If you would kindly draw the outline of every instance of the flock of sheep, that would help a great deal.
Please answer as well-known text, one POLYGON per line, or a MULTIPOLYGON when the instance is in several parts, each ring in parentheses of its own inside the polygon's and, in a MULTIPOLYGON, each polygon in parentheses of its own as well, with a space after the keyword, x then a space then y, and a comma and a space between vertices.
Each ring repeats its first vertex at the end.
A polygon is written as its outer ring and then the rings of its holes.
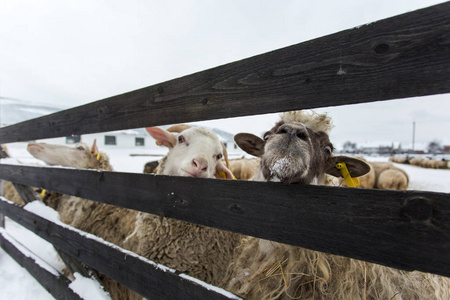
MULTIPOLYGON (((71 196, 49 193, 42 200, 59 212, 62 221, 158 262, 249 299, 450 299, 450 278, 420 272, 407 272, 375 264, 283 244, 113 206, 71 196)), ((367 188, 407 189, 408 181, 407 173, 389 163, 369 163, 359 159, 334 155, 329 133, 332 127, 331 119, 327 115, 297 111, 282 114, 279 122, 261 137, 243 133, 236 135, 235 140, 242 149, 257 158, 249 160, 242 159, 228 161, 226 151, 216 135, 204 128, 190 128, 183 126, 166 130, 154 127, 146 130, 161 145, 169 148, 169 152, 156 167, 156 174, 226 179, 232 178, 282 182, 288 184, 344 185, 335 164, 345 162, 354 177, 360 176, 361 186, 367 188)), ((94 145, 79 144, 74 148, 33 143, 28 146, 29 153, 48 164, 104 170, 112 170, 108 157, 94 145)), ((139 295, 100 275, 105 287, 114 299, 141 299, 139 295)))
POLYGON ((389 160, 396 163, 405 164, 409 164, 415 166, 426 168, 439 169, 450 169, 450 162, 444 159, 439 160, 435 159, 431 159, 420 157, 411 157, 405 156, 407 157, 391 157, 389 160))

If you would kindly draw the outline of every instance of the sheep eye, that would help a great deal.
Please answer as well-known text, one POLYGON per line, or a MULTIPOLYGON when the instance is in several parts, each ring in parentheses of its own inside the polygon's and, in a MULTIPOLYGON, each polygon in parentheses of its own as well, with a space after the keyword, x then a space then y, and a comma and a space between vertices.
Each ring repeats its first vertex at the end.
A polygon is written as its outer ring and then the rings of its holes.
POLYGON ((77 150, 81 150, 84 151, 85 150, 84 147, 80 146, 76 147, 77 150))
POLYGON ((264 141, 266 141, 270 138, 270 134, 265 134, 264 137, 264 141))
POLYGON ((324 149, 327 154, 331 154, 332 152, 332 148, 330 146, 326 146, 325 149, 324 149))
POLYGON ((217 160, 219 160, 224 156, 222 154, 218 154, 216 157, 217 160))
POLYGON ((185 140, 184 136, 180 135, 178 138, 178 142, 181 143, 185 142, 185 140))

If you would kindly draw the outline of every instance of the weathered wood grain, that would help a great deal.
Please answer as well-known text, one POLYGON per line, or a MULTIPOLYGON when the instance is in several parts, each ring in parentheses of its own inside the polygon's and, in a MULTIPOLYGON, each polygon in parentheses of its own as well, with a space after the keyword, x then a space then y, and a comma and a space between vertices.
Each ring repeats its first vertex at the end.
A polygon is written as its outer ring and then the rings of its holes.
POLYGON ((406 270, 417 270, 450 276, 450 195, 430 192, 397 191, 290 185, 274 183, 177 177, 84 170, 74 170, 57 168, 4 165, 0 166, 0 178, 25 184, 45 187, 46 189, 150 213, 289 244, 377 263, 406 270))
POLYGON ((63 276, 56 276, 44 269, 40 266, 31 258, 26 256, 12 244, 0 233, 0 245, 6 253, 8 253, 17 263, 23 267, 56 299, 78 300, 82 299, 74 292, 69 287, 70 281, 63 276))
MULTIPOLYGON (((127 252, 122 251, 119 247, 113 247, 82 235, 75 231, 60 226, 25 210, 17 205, 0 200, 0 209, 10 218, 50 242, 58 248, 83 262, 107 276, 137 292, 148 299, 228 299, 230 298, 214 290, 206 288, 182 277, 176 272, 165 271, 163 266, 150 263, 137 255, 131 255, 127 252)), ((240 299, 237 295, 234 299, 240 299)))
POLYGON ((0 129, 0 143, 12 142, 142 127, 267 113, 377 101, 450 92, 450 4, 446 3, 397 16, 316 39, 151 86, 36 119, 0 129))

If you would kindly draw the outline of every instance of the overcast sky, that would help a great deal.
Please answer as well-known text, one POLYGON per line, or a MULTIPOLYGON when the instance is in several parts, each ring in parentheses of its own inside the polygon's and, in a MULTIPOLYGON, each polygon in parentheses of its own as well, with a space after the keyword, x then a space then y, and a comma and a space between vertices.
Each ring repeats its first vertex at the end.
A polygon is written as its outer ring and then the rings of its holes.
MULTIPOLYGON (((77 106, 245 58, 421 8, 444 2, 429 0, 379 0, 247 1, 180 1, 52 0, 0 0, 0 96, 30 101, 68 106, 77 106)), ((320 109, 333 117, 335 127, 331 137, 335 145, 339 147, 348 140, 361 144, 368 144, 400 142, 405 148, 412 142, 412 123, 416 121, 416 143, 427 143, 434 139, 450 146, 450 94, 418 98, 320 109)), ((269 129, 277 119, 276 114, 205 122, 209 126, 213 126, 235 133, 244 131, 260 134, 269 129)))

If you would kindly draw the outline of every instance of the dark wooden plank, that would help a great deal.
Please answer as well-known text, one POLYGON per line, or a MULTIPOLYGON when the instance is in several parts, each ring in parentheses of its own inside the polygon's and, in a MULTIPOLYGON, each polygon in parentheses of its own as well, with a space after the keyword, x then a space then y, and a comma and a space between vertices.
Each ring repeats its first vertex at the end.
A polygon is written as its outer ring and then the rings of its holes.
POLYGON ((407 270, 418 270, 450 276, 450 195, 441 193, 404 191, 392 191, 311 186, 287 185, 276 183, 254 182, 150 175, 41 167, 0 165, 0 177, 12 181, 16 180, 24 184, 41 186, 54 191, 91 199, 97 201, 213 227, 321 251, 360 259, 407 270))
POLYGON ((130 92, 33 120, 0 129, 0 143, 12 142, 115 130, 240 116, 309 108, 323 107, 445 93, 450 92, 450 2, 434 6, 372 23, 218 67, 130 92))
POLYGON ((38 265, 35 260, 31 258, 26 256, 19 250, 0 233, 0 245, 16 262, 27 270, 51 295, 57 299, 61 299, 82 300, 74 291, 69 288, 70 281, 66 278, 62 276, 56 276, 38 265))
MULTIPOLYGON (((93 273, 91 269, 81 264, 78 260, 71 256, 57 249, 55 249, 68 269, 69 269, 72 274, 76 272, 86 277, 93 273)), ((34 190, 29 186, 12 182, 13 185, 21 197, 25 204, 29 203, 39 198, 34 190)), ((99 279, 93 276, 93 280, 97 280, 100 285, 99 279)))
MULTIPOLYGON (((230 299, 226 295, 205 287, 183 277, 177 272, 165 271, 163 266, 150 263, 139 256, 123 250, 116 246, 111 247, 94 239, 82 235, 75 231, 60 226, 25 210, 17 205, 0 200, 0 208, 7 216, 50 242, 56 247, 71 255, 107 276, 128 287, 145 297, 152 299, 230 299)), ((229 293, 235 299, 242 299, 229 293)))

